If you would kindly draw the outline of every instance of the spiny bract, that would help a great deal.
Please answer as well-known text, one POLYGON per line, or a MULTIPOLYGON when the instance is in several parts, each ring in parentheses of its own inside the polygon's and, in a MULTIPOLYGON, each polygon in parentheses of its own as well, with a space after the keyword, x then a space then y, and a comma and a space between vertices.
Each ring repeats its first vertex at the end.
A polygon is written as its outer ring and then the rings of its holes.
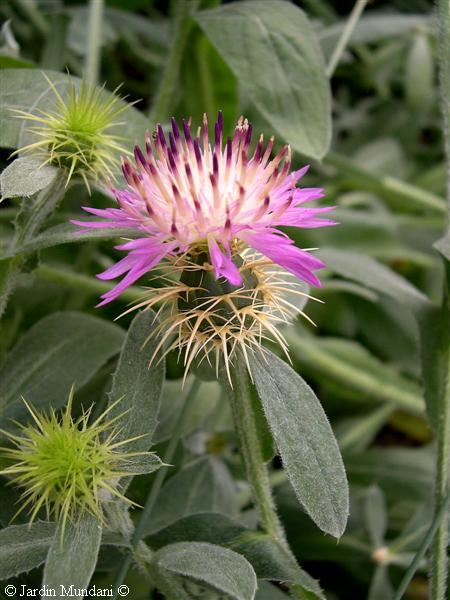
POLYGON ((47 518, 61 519, 63 533, 67 519, 73 520, 86 510, 104 522, 101 503, 116 497, 130 504, 135 504, 122 495, 118 485, 120 477, 134 474, 124 468, 134 456, 148 454, 144 452, 123 453, 120 448, 137 438, 116 441, 119 431, 116 426, 117 421, 123 417, 125 413, 107 420, 107 415, 120 400, 114 403, 89 425, 88 421, 92 406, 75 420, 72 416, 73 387, 66 408, 59 418, 53 409, 48 415, 38 413, 25 402, 34 423, 26 425, 17 424, 21 433, 3 432, 7 438, 15 447, 0 448, 2 456, 14 462, 0 473, 11 478, 11 482, 25 489, 20 500, 26 500, 14 517, 28 507, 30 511, 30 523, 34 520, 42 507, 46 509, 47 518))
POLYGON ((42 166, 49 164, 67 170, 67 184, 74 175, 79 175, 83 180, 89 192, 90 190, 89 179, 114 178, 114 170, 117 165, 120 153, 127 153, 120 143, 124 138, 109 133, 110 128, 125 124, 115 120, 118 115, 128 108, 128 104, 120 102, 120 98, 114 95, 108 96, 102 87, 89 86, 82 80, 80 86, 69 80, 66 100, 49 78, 44 75, 55 96, 56 107, 50 112, 38 109, 35 114, 12 108, 18 117, 36 123, 26 130, 37 140, 18 149, 14 154, 35 153, 43 158, 42 166))

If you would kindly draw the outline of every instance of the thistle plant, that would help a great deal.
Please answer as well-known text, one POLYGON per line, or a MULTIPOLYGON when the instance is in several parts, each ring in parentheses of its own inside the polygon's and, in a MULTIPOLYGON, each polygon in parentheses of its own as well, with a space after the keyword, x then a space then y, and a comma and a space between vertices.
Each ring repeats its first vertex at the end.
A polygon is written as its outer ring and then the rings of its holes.
POLYGON ((249 152, 253 127, 241 116, 232 137, 223 142, 223 123, 221 112, 214 127, 214 139, 210 144, 206 114, 196 136, 191 133, 190 124, 183 119, 183 139, 176 121, 172 118, 172 129, 167 140, 161 125, 157 126, 152 139, 147 133, 145 153, 136 145, 134 152, 135 164, 123 158, 122 169, 128 188, 111 188, 119 208, 98 209, 86 207, 86 211, 102 219, 95 221, 73 221, 80 226, 91 228, 127 228, 136 231, 136 238, 118 246, 128 255, 97 277, 107 280, 126 275, 114 288, 103 295, 101 306, 114 300, 129 286, 161 262, 164 270, 166 286, 149 291, 135 308, 150 308, 158 303, 170 310, 158 329, 164 333, 157 351, 174 335, 167 351, 177 349, 184 351, 186 371, 195 358, 214 362, 217 372, 222 358, 231 381, 230 362, 238 349, 248 364, 248 350, 262 350, 262 340, 268 336, 279 343, 287 353, 287 346, 276 326, 301 312, 292 301, 293 297, 309 296, 298 284, 298 279, 316 287, 321 283, 314 272, 325 264, 306 250, 298 248, 278 226, 309 228, 333 225, 333 220, 319 218, 333 207, 307 207, 303 205, 323 196, 323 189, 296 187, 308 167, 291 172, 291 149, 284 145, 271 161, 274 137, 265 145, 261 134, 253 154, 249 152))
POLYGON ((8 441, 12 443, 12 447, 1 447, 1 455, 11 462, 0 474, 9 477, 11 482, 24 490, 20 499, 21 506, 13 518, 28 508, 30 515, 30 524, 35 520, 40 510, 45 509, 47 518, 61 522, 62 536, 68 520, 74 521, 85 512, 89 512, 104 524, 102 504, 117 498, 131 505, 136 504, 120 493, 119 478, 130 474, 129 463, 135 456, 148 454, 144 452, 126 452, 121 449, 136 438, 117 441, 120 430, 117 425, 127 411, 108 420, 108 415, 121 399, 112 404, 90 424, 89 420, 93 406, 75 418, 71 415, 74 392, 72 387, 66 407, 60 417, 53 409, 49 414, 41 414, 24 400, 33 423, 24 425, 18 423, 19 433, 3 431, 8 441))
POLYGON ((120 102, 120 98, 116 96, 117 88, 109 98, 104 93, 103 87, 90 86, 83 80, 78 88, 70 78, 67 87, 66 98, 60 93, 54 83, 44 74, 55 98, 55 108, 50 111, 38 109, 34 112, 13 109, 17 117, 33 123, 27 130, 35 140, 19 148, 14 154, 33 154, 42 158, 42 166, 49 164, 67 171, 66 186, 74 175, 81 177, 90 193, 90 180, 96 181, 100 178, 114 178, 114 168, 118 165, 118 156, 126 151, 121 143, 125 138, 110 133, 111 128, 125 124, 117 121, 117 117, 131 105, 120 102))

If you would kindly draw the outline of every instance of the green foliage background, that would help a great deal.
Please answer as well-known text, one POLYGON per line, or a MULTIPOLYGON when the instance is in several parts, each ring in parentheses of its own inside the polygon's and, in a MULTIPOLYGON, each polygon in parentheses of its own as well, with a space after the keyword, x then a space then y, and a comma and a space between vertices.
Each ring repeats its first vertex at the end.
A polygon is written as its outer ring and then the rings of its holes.
MULTIPOLYGON (((127 112, 121 134, 128 137, 130 146, 144 141, 145 129, 175 117, 191 117, 196 125, 206 111, 212 120, 220 108, 229 134, 241 113, 248 117, 256 131, 293 145, 295 166, 311 163, 306 185, 325 187, 327 204, 334 204, 339 227, 289 232, 301 247, 316 248, 329 267, 322 274, 323 287, 314 293, 324 304, 308 303, 305 310, 316 324, 315 329, 302 320, 286 330, 294 366, 319 397, 338 440, 350 484, 351 506, 349 523, 340 541, 322 533, 300 508, 266 427, 262 427, 277 506, 295 556, 307 573, 291 565, 280 548, 268 547, 261 534, 244 530, 256 525, 228 406, 218 383, 201 383, 164 486, 154 506, 145 540, 155 553, 149 568, 160 590, 156 592, 141 568, 130 570, 126 581, 134 600, 158 599, 163 588, 179 598, 251 598, 254 573, 247 570, 250 561, 259 579, 258 600, 286 599, 288 586, 270 581, 304 583, 304 598, 324 597, 310 576, 318 580, 329 600, 388 600, 398 586, 432 521, 436 462, 436 433, 445 410, 442 400, 448 370, 448 316, 443 296, 448 280, 448 234, 446 230, 446 170, 437 71, 438 49, 432 3, 424 0, 372 2, 360 18, 331 78, 326 70, 352 7, 352 2, 259 0, 221 3, 214 0, 159 2, 148 0, 107 0, 102 24, 100 80, 110 92, 123 82, 121 93, 137 104, 127 112), (235 586, 215 580, 217 564, 236 578, 235 586), (194 543, 189 565, 182 562, 185 542, 194 543), (387 562, 379 561, 381 547, 389 550, 387 562)), ((79 407, 95 402, 99 412, 105 406, 123 343, 138 345, 128 330, 132 316, 113 321, 140 292, 135 286, 115 302, 99 310, 93 308, 99 295, 110 287, 94 277, 118 257, 111 242, 95 234, 82 244, 67 221, 80 216, 80 205, 108 206, 111 201, 96 188, 91 199, 79 181, 72 186, 42 232, 36 232, 12 257, 7 250, 22 209, 19 197, 38 193, 56 176, 51 172, 41 180, 28 162, 29 173, 8 157, 26 135, 7 107, 44 106, 50 97, 41 70, 49 71, 53 80, 65 82, 66 72, 82 77, 88 47, 88 3, 62 0, 11 0, 0 4, 0 18, 5 22, 0 43, 0 139, 2 167, 10 169, 2 178, 0 284, 14 261, 22 266, 0 325, 0 424, 5 428, 11 418, 24 418, 19 396, 42 408, 61 408, 73 382, 79 407)), ((9 524, 19 494, 0 477, 0 576, 7 582, 39 587, 43 564, 54 532, 51 524, 41 523, 28 531, 21 516, 14 530, 9 524)), ((136 385, 134 428, 146 418, 154 430, 152 449, 163 457, 181 406, 181 366, 170 356, 157 420, 160 373, 152 373, 136 385)), ((119 541, 104 536, 92 582, 99 586, 111 586, 123 557, 119 541)), ((427 599, 427 561, 422 561, 404 597, 413 600, 427 599)), ((158 472, 134 479, 128 489, 132 498, 142 504, 158 472)), ((122 393, 140 374, 117 371, 113 385, 122 393)))

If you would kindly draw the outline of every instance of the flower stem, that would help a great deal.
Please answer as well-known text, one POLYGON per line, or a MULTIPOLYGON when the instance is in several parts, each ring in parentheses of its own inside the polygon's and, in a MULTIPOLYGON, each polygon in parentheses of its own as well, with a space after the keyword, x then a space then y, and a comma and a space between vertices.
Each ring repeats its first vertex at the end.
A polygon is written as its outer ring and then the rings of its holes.
POLYGON ((336 68, 358 21, 368 2, 368 0, 357 0, 354 5, 344 29, 331 56, 328 64, 326 68, 326 74, 328 78, 331 78, 336 68))
POLYGON ((102 25, 104 4, 104 0, 90 0, 89 6, 88 45, 85 66, 85 76, 87 83, 93 86, 97 85, 99 76, 100 64, 102 25))
POLYGON ((243 357, 238 357, 231 375, 233 388, 229 394, 235 427, 239 437, 240 448, 247 475, 253 494, 253 498, 261 524, 265 531, 280 543, 290 554, 283 527, 276 512, 267 470, 263 457, 262 447, 257 428, 256 419, 252 399, 251 382, 243 357))
MULTIPOLYGON (((167 469, 161 468, 158 472, 151 488, 138 523, 131 538, 130 544, 132 552, 127 555, 118 573, 113 587, 114 591, 114 598, 117 598, 117 589, 123 582, 133 559, 133 553, 144 535, 156 501, 167 474, 167 469)), ((166 464, 170 464, 173 459, 178 444, 183 434, 185 423, 189 414, 193 399, 197 393, 201 384, 199 380, 195 378, 186 394, 167 448, 163 461, 166 464)))
POLYGON ((196 9, 199 1, 179 0, 174 3, 174 23, 173 40, 171 48, 167 58, 163 73, 153 105, 150 112, 150 120, 155 123, 162 121, 168 117, 173 101, 173 97, 185 46, 192 24, 190 17, 191 12, 196 9))
MULTIPOLYGON (((435 512, 436 518, 443 510, 443 517, 436 532, 431 553, 431 590, 430 599, 435 600, 444 600, 447 596, 448 558, 447 554, 448 536, 448 503, 450 476, 450 352, 449 348, 450 340, 450 289, 447 278, 447 288, 444 293, 442 309, 443 321, 443 334, 441 347, 444 354, 442 362, 443 368, 442 379, 444 383, 440 397, 436 399, 438 403, 439 411, 437 437, 437 462, 435 492, 435 512)), ((450 0, 437 0, 437 17, 439 50, 438 55, 441 101, 443 120, 444 140, 447 168, 447 226, 450 227, 450 0)), ((450 275, 450 267, 447 261, 443 267, 448 279, 450 275)))

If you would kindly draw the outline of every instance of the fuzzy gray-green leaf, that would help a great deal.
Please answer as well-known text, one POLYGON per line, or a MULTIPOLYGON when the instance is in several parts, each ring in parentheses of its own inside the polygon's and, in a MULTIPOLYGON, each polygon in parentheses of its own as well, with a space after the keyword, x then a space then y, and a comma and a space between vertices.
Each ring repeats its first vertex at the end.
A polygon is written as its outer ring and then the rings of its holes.
POLYGON ((349 509, 348 486, 344 467, 337 443, 324 411, 313 391, 295 371, 272 353, 267 353, 263 358, 255 354, 252 358, 251 367, 255 383, 266 417, 279 450, 286 472, 300 502, 315 523, 324 531, 340 538, 345 528, 349 509))
POLYGON ((256 575, 250 563, 241 555, 231 550, 213 544, 197 542, 181 542, 175 544, 171 544, 156 553, 153 560, 153 564, 162 570, 191 579, 209 586, 218 591, 226 594, 234 600, 253 600, 257 587, 256 575))
POLYGON ((31 527, 27 524, 19 525, 13 525, 5 528, 0 531, 0 580, 11 578, 37 567, 45 561, 49 546, 54 536, 55 531, 55 527, 54 523, 42 522, 35 522, 31 527))
POLYGON ((323 157, 329 146, 331 130, 330 115, 330 91, 320 47, 307 18, 302 10, 290 3, 277 0, 256 0, 231 3, 212 10, 197 12, 195 18, 237 78, 242 88, 268 123, 287 141, 291 143, 294 149, 305 155, 316 158, 323 157))
POLYGON ((37 408, 60 407, 66 402, 72 384, 77 389, 90 380, 100 367, 118 353, 123 339, 123 330, 115 324, 90 315, 70 311, 62 313, 55 313, 41 320, 25 333, 0 366, 0 421, 4 422, 9 418, 14 418, 26 412, 21 396, 37 408))
POLYGON ((114 375, 110 398, 111 404, 122 397, 122 402, 117 403, 110 413, 111 418, 125 411, 129 411, 122 422, 118 440, 130 439, 136 436, 144 436, 126 445, 127 452, 138 452, 147 450, 151 446, 153 434, 157 424, 161 393, 165 371, 164 363, 157 358, 149 365, 160 338, 154 335, 148 339, 158 325, 154 311, 149 310, 137 314, 130 327, 123 345, 116 371, 114 375))
MULTIPOLYGON (((96 517, 88 513, 84 513, 77 522, 67 522, 64 532, 65 537, 61 538, 61 531, 58 526, 49 550, 44 570, 43 584, 53 589, 60 590, 61 585, 68 587, 72 585, 76 589, 87 589, 92 575, 95 569, 102 536, 102 528, 96 517)), ((77 595, 72 597, 81 600, 82 596, 77 595)))
POLYGON ((0 188, 1 200, 16 197, 30 196, 45 188, 53 182, 58 172, 56 168, 48 165, 42 166, 42 161, 40 158, 30 157, 17 158, 3 170, 0 176, 0 188))

